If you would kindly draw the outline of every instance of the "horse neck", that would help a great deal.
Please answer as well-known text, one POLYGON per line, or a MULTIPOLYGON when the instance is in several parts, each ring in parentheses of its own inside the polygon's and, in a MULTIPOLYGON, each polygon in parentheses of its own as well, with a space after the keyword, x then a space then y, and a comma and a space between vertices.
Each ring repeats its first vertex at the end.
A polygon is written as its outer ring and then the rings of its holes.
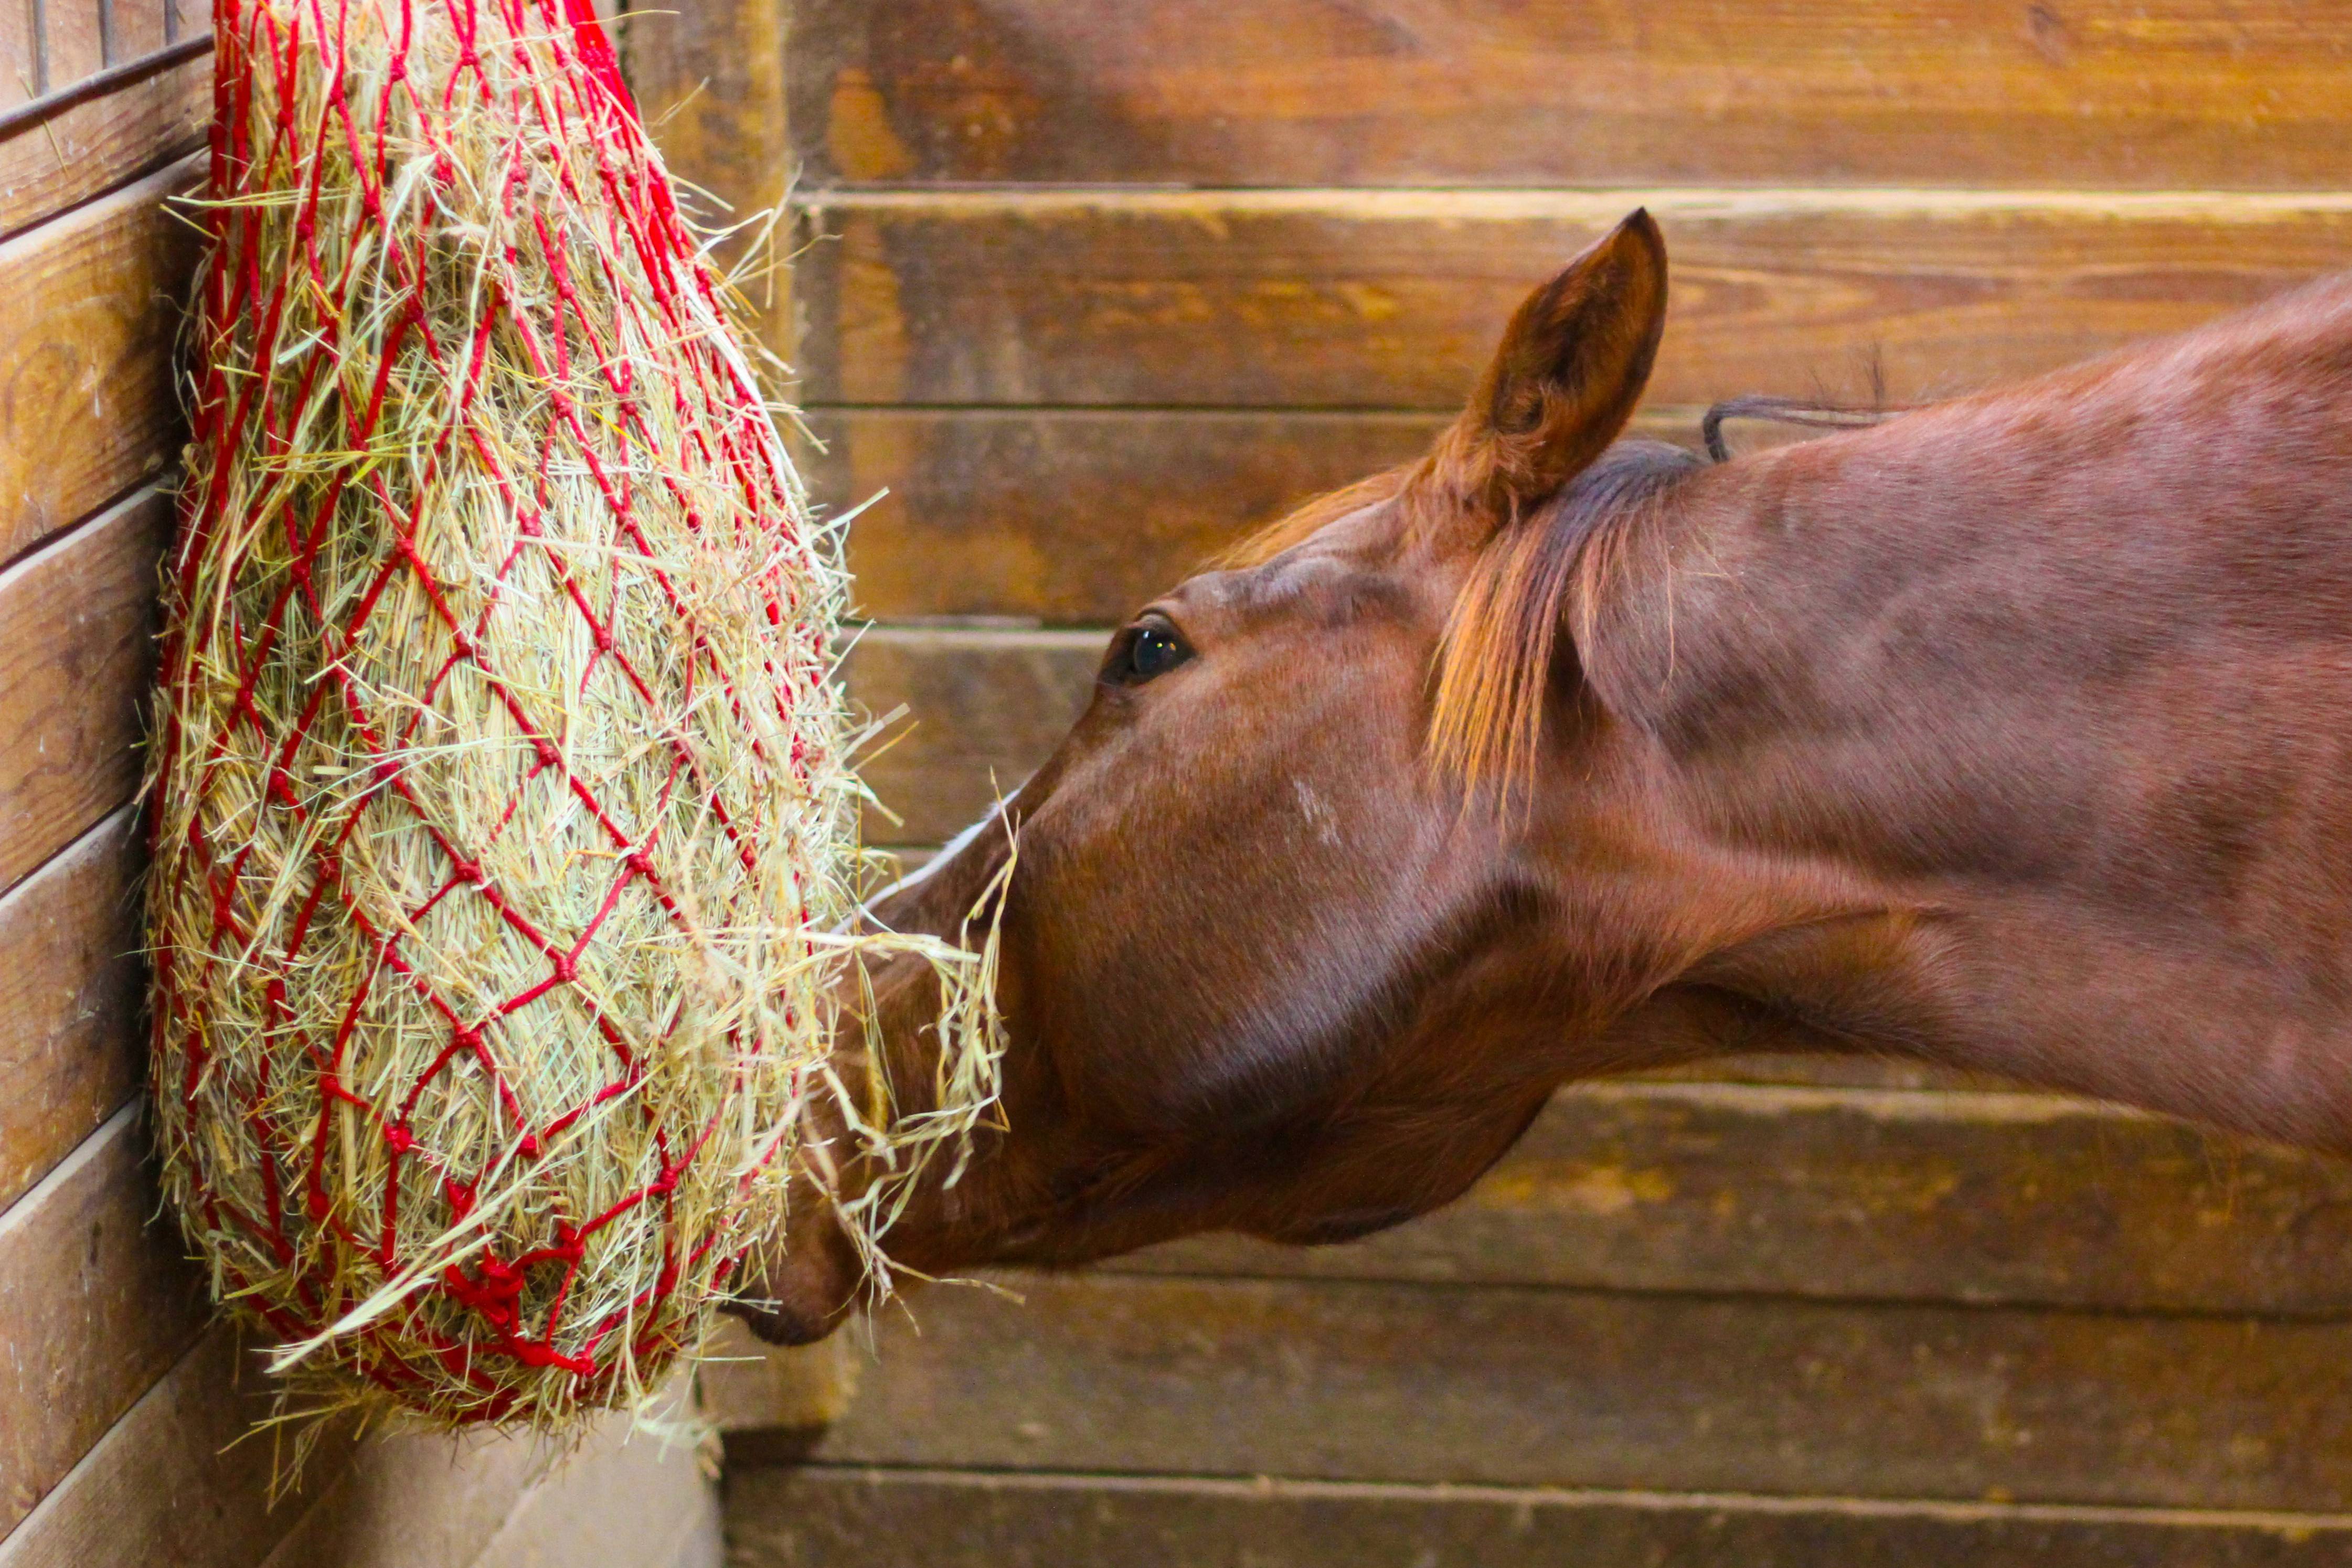
POLYGON ((2309 412, 2252 433, 2210 384, 2217 375, 2248 390, 2249 367, 2179 349, 2153 357, 1695 475, 1640 526, 1586 655, 1589 677, 1631 747, 1650 758, 1653 794, 1690 844, 1686 900, 1735 907, 1676 979, 1730 995, 1799 1041, 1897 1052, 2307 1144, 2352 1147, 2352 787, 2337 737, 2352 733, 2352 659, 2337 629, 2352 623, 2352 440, 2343 389, 2271 366, 2278 404, 2309 412))

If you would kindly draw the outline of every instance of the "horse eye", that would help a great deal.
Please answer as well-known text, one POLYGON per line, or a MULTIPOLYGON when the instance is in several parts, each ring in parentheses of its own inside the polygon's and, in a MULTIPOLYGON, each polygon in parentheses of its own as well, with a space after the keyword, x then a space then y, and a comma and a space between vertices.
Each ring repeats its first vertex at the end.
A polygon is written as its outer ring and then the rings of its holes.
POLYGON ((1128 638, 1122 650, 1114 659, 1110 676, 1121 684, 1136 685, 1159 677, 1192 658, 1192 652, 1171 624, 1155 618, 1139 623, 1128 638))

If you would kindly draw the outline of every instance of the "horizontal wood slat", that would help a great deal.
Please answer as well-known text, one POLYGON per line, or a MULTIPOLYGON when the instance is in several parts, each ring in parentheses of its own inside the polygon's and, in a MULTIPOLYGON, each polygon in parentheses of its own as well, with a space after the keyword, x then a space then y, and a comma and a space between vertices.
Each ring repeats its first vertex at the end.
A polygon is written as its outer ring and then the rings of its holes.
POLYGON ((10 235, 91 197, 184 157, 198 143, 210 116, 212 64, 208 52, 160 66, 98 96, 67 101, 47 113, 36 113, 0 132, 0 237, 10 235))
MULTIPOLYGON (((479 1431, 459 1437, 436 1433, 378 1435, 358 1443, 306 1511, 278 1511, 282 1537, 258 1563, 264 1568, 542 1568, 543 1564, 604 1562, 667 1568, 667 1557, 629 1551, 646 1535, 668 1545, 702 1484, 693 1445, 633 1429, 629 1416, 617 1414, 593 1419, 571 1442, 545 1439, 530 1431, 479 1431), (608 1544, 603 1555, 570 1556, 545 1548, 560 1532, 530 1516, 567 1497, 583 1531, 599 1531, 608 1544)), ((677 1423, 688 1415, 674 1385, 647 1406, 653 1421, 677 1423)))
POLYGON ((201 38, 210 29, 211 0, 17 0, 0 10, 0 114, 28 108, 37 114, 47 99, 66 99, 98 90, 175 44, 201 38))
POLYGON ((0 246, 0 563, 9 559, 163 468, 180 438, 181 420, 173 380, 173 354, 198 246, 195 232, 164 207, 165 197, 192 186, 198 160, 185 160, 0 246))
POLYGON ((173 526, 169 495, 150 489, 0 574, 0 889, 10 887, 128 800, 138 784, 140 737, 153 663, 158 563, 173 526))
POLYGON ((300 1518, 307 1500, 329 1487, 350 1461, 352 1442, 341 1422, 328 1427, 299 1469, 300 1487, 273 1502, 273 1480, 292 1478, 293 1434, 251 1437, 251 1429, 273 1413, 268 1382, 226 1327, 215 1327, 138 1402, 15 1532, 0 1542, 0 1568, 91 1568, 97 1564, 170 1564, 172 1568, 256 1568, 300 1518))
POLYGON ((803 0, 793 31, 792 112, 812 180, 1160 182, 1211 185, 1628 183, 1694 182, 2273 188, 2340 185, 2352 5, 2325 3, 2084 0, 2025 6, 1958 0, 1770 0, 1727 8, 1716 0, 1604 0, 1534 6, 1511 0, 803 0))
POLYGON ((1012 1280, 1026 1304, 971 1288, 933 1291, 917 1303, 919 1333, 892 1315, 878 1329, 880 1360, 843 1419, 814 1439, 808 1457, 832 1462, 1603 1487, 1674 1484, 1700 1490, 2257 1509, 2333 1509, 2352 1490, 2352 1454, 2339 1439, 2352 1417, 2352 1325, 1969 1308, 1368 1283, 1164 1280, 1109 1276, 1012 1280))
POLYGON ((2032 1094, 1879 1092, 1716 1083, 1594 1083, 1560 1093, 1507 1158, 1462 1200, 1423 1219, 1352 1245, 1299 1249, 1218 1236, 1159 1248, 1108 1265, 1112 1270, 1611 1287, 1627 1289, 2352 1316, 2352 1167, 2315 1155, 2209 1136, 2181 1124, 2088 1103, 2032 1094))
POLYGON ((159 1200, 143 1162, 146 1147, 136 1111, 127 1108, 0 1218, 0 1532, 16 1527, 197 1338, 210 1312, 202 1281, 184 1259, 180 1239, 167 1221, 150 1228, 159 1200))
POLYGON ((1209 555, 1305 498, 1420 455, 1444 422, 1440 416, 1408 414, 940 411, 874 409, 813 412, 806 423, 827 446, 806 465, 813 495, 839 510, 888 490, 850 525, 849 548, 859 609, 880 619, 930 616, 1033 616, 1047 622, 1111 623, 1199 568, 1209 555))
POLYGON ((905 706, 909 716, 891 732, 895 738, 859 767, 861 777, 897 821, 868 807, 864 835, 875 843, 944 841, 981 815, 1000 792, 1011 792, 1051 751, 1086 705, 1108 636, 1104 632, 996 632, 877 627, 863 633, 845 662, 850 695, 879 716, 905 706))
MULTIPOLYGON (((862 409, 813 410, 803 421, 824 445, 803 459, 813 496, 837 512, 876 497, 849 528, 849 555, 861 612, 881 620, 952 616, 1033 618, 1049 623, 1117 624, 1151 597, 1201 569, 1209 556, 1313 496, 1422 455, 1448 418, 1440 413, 862 409)), ((1665 406, 1638 415, 1632 434, 1696 446, 1702 409, 1665 406)), ((1744 445, 1805 434, 1790 427, 1757 426, 1738 431, 1744 445)))
POLYGON ((6 1207, 54 1167, 136 1091, 144 1077, 146 1043, 141 1018, 144 976, 136 883, 145 862, 136 816, 127 810, 110 817, 0 900, 0 1210, 6 1207))
POLYGON ((1003 1568, 1003 1564, 1118 1563, 1246 1563, 1251 1568, 1349 1568, 1402 1563, 1489 1568, 1671 1564, 1678 1568, 1820 1568, 1846 1563, 1958 1568, 2030 1563, 2038 1568, 2333 1568, 2352 1563, 2352 1523, 2340 1516, 2242 1516, 2132 1511, 1461 1487, 1022 1474, 740 1464, 728 1475, 729 1530, 734 1568, 851 1568, 921 1563, 927 1568, 1003 1568))
MULTIPOLYGON (((1024 192, 813 196, 794 286, 809 323, 800 353, 806 402, 1455 408, 1524 295, 1635 203, 1628 193, 1581 192, 1024 192)), ((1895 401, 1941 395, 2066 363, 2149 334, 2179 329, 2352 262, 2352 197, 1785 191, 1644 193, 1674 256, 1674 301, 1651 394, 1657 402, 1702 404, 1744 392, 1867 398, 1875 361, 1895 401)))

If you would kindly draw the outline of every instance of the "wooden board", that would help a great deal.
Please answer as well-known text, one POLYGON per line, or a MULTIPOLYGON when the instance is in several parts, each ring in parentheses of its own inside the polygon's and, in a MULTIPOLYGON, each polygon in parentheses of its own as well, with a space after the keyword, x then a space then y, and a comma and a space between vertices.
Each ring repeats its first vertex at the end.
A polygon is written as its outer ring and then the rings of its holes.
MULTIPOLYGON (((1637 201, 1629 193, 1580 192, 1104 192, 1030 190, 809 197, 810 243, 794 281, 809 323, 801 351, 807 402, 1452 409, 1459 406, 1512 308, 1637 201)), ((2066 363, 2143 336, 2179 329, 2352 262, 2352 197, 1710 190, 1644 192, 1674 256, 1674 302, 1651 395, 1658 402, 1702 404, 1744 392, 1867 397, 1874 358, 1895 401, 1945 394, 2066 363)))
POLYGON ((2291 0, 2082 0, 2020 7, 1961 0, 1765 0, 1727 8, 1717 0, 1595 0, 1535 6, 1514 0, 1265 0, 1242 7, 1217 0, 803 0, 795 30, 792 111, 814 182, 1162 182, 1202 185, 1652 183, 1688 182, 2267 188, 2340 185, 2352 6, 2291 0))
POLYGON ((35 41, 31 8, 26 5, 0 5, 0 114, 22 107, 38 93, 38 50, 35 41))
POLYGON ((110 0, 42 0, 35 8, 39 32, 37 42, 42 51, 44 90, 53 93, 64 90, 101 71, 108 65, 106 15, 110 0))
POLYGON ((682 6, 638 6, 618 30, 629 78, 669 170, 685 185, 688 210, 712 229, 738 230, 717 247, 721 263, 736 273, 754 321, 772 350, 790 355, 790 259, 779 243, 791 227, 768 221, 782 207, 795 166, 784 107, 786 0, 730 0, 725 4, 682 6))
POLYGON ((164 209, 163 199, 193 183, 196 162, 184 161, 0 246, 0 296, 10 303, 0 318, 0 563, 5 562, 163 469, 180 437, 181 422, 171 367, 181 308, 197 255, 195 232, 164 209))
POLYGON ((143 1163, 147 1148, 135 1110, 125 1109, 0 1218, 0 1532, 16 1527, 196 1339, 209 1315, 209 1302, 170 1222, 150 1228, 159 1199, 143 1163))
POLYGON ((122 504, 0 574, 0 890, 8 889, 128 800, 137 785, 141 763, 137 755, 152 664, 158 561, 168 539, 173 516, 168 495, 150 489, 122 504))
POLYGON ((850 1411, 807 1451, 825 1462, 1528 1485, 1643 1487, 1667 1477, 1690 1490, 2246 1509, 2334 1509, 2352 1491, 2352 1324, 1590 1292, 1518 1288, 1058 1277, 1015 1281, 1025 1305, 972 1288, 933 1291, 919 1301, 919 1334, 893 1314, 850 1411))
POLYGON ((1117 623, 1151 595, 1196 570, 1206 557, 1307 497, 1419 455, 1444 421, 1423 414, 943 411, 873 409, 811 413, 808 426, 826 444, 805 469, 813 495, 837 511, 888 490, 850 526, 850 561, 861 611, 881 619, 939 616, 1034 616, 1050 622, 1117 623))
MULTIPOLYGON (((884 620, 936 617, 1022 617, 1051 623, 1118 624, 1150 597, 1199 570, 1209 556, 1310 497, 1420 456, 1446 421, 1444 414, 1278 411, 1137 411, 855 408, 812 411, 804 423, 822 444, 805 449, 803 473, 818 503, 839 513, 880 496, 849 528, 850 559, 861 612, 884 620)), ((1696 446, 1702 409, 1665 406, 1645 410, 1633 434, 1696 446)), ((1743 445, 1804 434, 1791 428, 1754 425, 1738 431, 1743 445)))
POLYGON ((1456 1205, 1351 1246, 1297 1249, 1223 1236, 1181 1242, 1108 1264, 1116 1271, 1558 1285, 1880 1300, 1996 1301, 2175 1311, 2352 1316, 2352 1166, 2315 1155, 2213 1136, 2168 1121, 2047 1095, 1671 1082, 1586 1084, 1561 1093, 1498 1167, 1456 1205))
POLYGON ((907 706, 909 716, 893 728, 891 743, 859 766, 860 775, 898 821, 868 808, 865 831, 870 842, 943 842, 980 816, 1001 791, 1009 792, 1051 751, 1086 705, 1108 633, 873 628, 864 632, 848 657, 846 674, 851 696, 878 716, 907 706))
POLYGON ((136 883, 145 862, 135 814, 127 809, 110 817, 0 900, 0 1210, 5 1210, 131 1097, 145 1077, 146 1041, 142 1017, 144 978, 136 883))
POLYGON ((0 1568, 94 1568, 100 1564, 169 1564, 171 1568, 255 1568, 301 1516, 307 1500, 332 1483, 349 1461, 352 1441, 340 1424, 328 1427, 299 1473, 303 1487, 272 1503, 273 1479, 294 1478, 290 1440, 250 1437, 253 1425, 268 1418, 272 1407, 266 1382, 227 1330, 209 1332, 105 1437, 14 1533, 0 1541, 0 1568))
MULTIPOLYGON (((370 1437, 350 1451, 349 1461, 299 1517, 280 1518, 284 1536, 260 1563, 262 1568, 541 1568, 548 1563, 607 1563, 669 1568, 667 1551, 686 1534, 687 1515, 707 1501, 695 1444, 632 1430, 629 1416, 617 1415, 591 1419, 573 1445, 542 1440, 534 1433, 478 1431, 461 1437, 415 1432, 370 1437), (574 1540, 588 1534, 605 1542, 603 1554, 565 1555, 563 1524, 546 1516, 568 1512, 574 1540)), ((676 1423, 689 1416, 675 1385, 647 1406, 651 1420, 676 1423)))
POLYGON ((735 1568, 992 1568, 1067 1563, 1248 1564, 1250 1568, 1353 1568, 1402 1563, 1435 1568, 1545 1568, 1653 1564, 1686 1568, 1824 1568, 1840 1563, 1942 1568, 2029 1564, 2041 1568, 2334 1568, 2352 1563, 2352 1522, 2342 1516, 2263 1516, 1814 1499, 1230 1479, 744 1465, 728 1476, 728 1528, 735 1568))
POLYGON ((208 49, 194 44, 100 95, 67 100, 49 112, 33 114, 0 131, 0 238, 5 238, 90 198, 179 160, 198 145, 210 115, 212 64, 208 49))

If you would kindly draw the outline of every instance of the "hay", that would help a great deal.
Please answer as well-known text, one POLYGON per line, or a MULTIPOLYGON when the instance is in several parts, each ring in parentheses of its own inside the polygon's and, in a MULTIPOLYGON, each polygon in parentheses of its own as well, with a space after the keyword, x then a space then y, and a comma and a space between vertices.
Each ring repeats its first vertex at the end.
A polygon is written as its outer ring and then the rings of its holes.
POLYGON ((875 1086, 841 1084, 825 1063, 827 977, 882 938, 835 936, 854 907, 856 784, 832 647, 845 593, 834 535, 814 524, 705 264, 583 0, 224 0, 217 12, 218 87, 183 536, 166 569, 167 633, 151 777, 156 1098, 166 1190, 226 1306, 273 1336, 299 1403, 563 1427, 584 1412, 636 1402, 694 1346, 796 1158, 829 1170, 843 1155, 797 1147, 813 1102, 832 1095, 861 1146, 898 1172, 856 1207, 870 1247, 926 1154, 960 1137, 994 1092, 994 1033, 979 956, 911 939, 950 978, 940 1074, 919 1113, 858 1117, 875 1086))

